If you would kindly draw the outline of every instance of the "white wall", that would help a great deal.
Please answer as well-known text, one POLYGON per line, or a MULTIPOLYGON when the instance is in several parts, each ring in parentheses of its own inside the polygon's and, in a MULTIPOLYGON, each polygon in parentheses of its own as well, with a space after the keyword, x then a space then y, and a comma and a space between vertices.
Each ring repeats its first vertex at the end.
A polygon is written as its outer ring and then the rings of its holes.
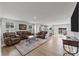
MULTIPOLYGON (((41 30, 44 31, 46 30, 47 32, 48 28, 45 28, 44 25, 45 24, 43 24, 36 23, 35 26, 35 30, 36 32, 34 33, 38 33, 40 31, 39 28, 41 27, 41 30), (42 24, 43 26, 41 26, 42 24)), ((47 25, 46 24, 46 26, 47 26, 47 25)))
POLYGON ((40 32, 39 31, 40 24, 36 24, 36 33, 40 32))
POLYGON ((79 39, 79 32, 73 32, 75 37, 79 39))

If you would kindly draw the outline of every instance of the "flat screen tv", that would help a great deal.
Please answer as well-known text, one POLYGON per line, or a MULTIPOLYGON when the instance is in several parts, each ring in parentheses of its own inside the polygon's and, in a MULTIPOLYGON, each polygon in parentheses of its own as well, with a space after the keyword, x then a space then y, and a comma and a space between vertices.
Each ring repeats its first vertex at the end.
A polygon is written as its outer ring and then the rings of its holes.
POLYGON ((73 13, 71 17, 71 31, 75 32, 79 32, 79 17, 78 19, 79 15, 78 16, 79 12, 79 3, 77 3, 73 13))

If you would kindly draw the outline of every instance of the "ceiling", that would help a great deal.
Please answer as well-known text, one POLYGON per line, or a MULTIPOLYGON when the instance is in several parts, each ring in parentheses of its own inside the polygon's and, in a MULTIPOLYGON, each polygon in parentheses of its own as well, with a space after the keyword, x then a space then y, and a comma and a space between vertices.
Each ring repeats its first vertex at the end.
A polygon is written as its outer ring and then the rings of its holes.
POLYGON ((65 23, 69 23, 70 21, 71 16, 74 10, 76 3, 77 2, 0 2, 0 17, 4 17, 16 20, 21 20, 31 22, 35 22, 43 24, 56 24, 65 23))

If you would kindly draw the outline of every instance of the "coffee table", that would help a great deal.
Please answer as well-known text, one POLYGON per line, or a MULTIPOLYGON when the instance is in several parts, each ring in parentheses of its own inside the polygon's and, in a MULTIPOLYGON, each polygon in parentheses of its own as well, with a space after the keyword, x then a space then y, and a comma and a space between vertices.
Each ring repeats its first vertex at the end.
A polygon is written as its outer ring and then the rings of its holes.
POLYGON ((38 37, 37 39, 36 36, 30 35, 32 36, 28 36, 27 42, 28 41, 30 45, 33 40, 35 41, 38 41, 38 37))

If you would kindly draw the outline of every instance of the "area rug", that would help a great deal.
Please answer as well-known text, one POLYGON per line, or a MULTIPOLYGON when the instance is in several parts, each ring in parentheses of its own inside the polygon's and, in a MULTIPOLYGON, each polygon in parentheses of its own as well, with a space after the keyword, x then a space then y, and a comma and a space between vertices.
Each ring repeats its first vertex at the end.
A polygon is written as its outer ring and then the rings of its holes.
POLYGON ((31 43, 26 42, 26 40, 22 40, 21 42, 16 45, 15 46, 15 47, 23 57, 24 56, 26 55, 35 49, 43 44, 49 40, 47 39, 40 39, 37 41, 33 40, 32 42, 31 40, 31 43))

